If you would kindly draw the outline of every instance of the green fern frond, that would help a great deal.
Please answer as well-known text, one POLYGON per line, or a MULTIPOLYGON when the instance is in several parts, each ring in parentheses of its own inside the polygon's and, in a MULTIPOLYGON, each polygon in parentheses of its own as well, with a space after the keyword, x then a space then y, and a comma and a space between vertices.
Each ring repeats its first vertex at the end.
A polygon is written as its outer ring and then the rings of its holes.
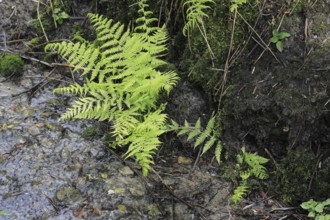
POLYGON ((195 148, 204 143, 201 155, 205 153, 214 146, 215 146, 215 156, 218 163, 220 163, 220 159, 222 150, 222 146, 221 141, 219 138, 219 130, 218 132, 216 125, 215 127, 216 116, 213 116, 208 122, 207 126, 206 126, 205 130, 202 130, 201 124, 201 120, 199 118, 196 122, 194 127, 192 127, 186 120, 183 127, 180 127, 176 124, 170 128, 179 130, 178 135, 179 136, 186 134, 188 135, 187 140, 188 141, 195 139, 194 148, 195 148))
POLYGON ((188 121, 186 120, 185 119, 184 126, 185 127, 180 128, 180 129, 177 135, 179 136, 189 133, 191 131, 191 127, 188 121))
POLYGON ((75 84, 62 88, 54 89, 55 93, 65 94, 67 93, 76 95, 77 99, 69 109, 62 115, 61 120, 68 119, 82 118, 112 121, 113 133, 116 139, 115 144, 122 147, 128 147, 125 157, 135 157, 136 161, 142 168, 143 174, 147 174, 153 162, 152 156, 157 150, 161 143, 158 137, 168 130, 167 121, 167 115, 162 113, 165 107, 157 105, 158 94, 163 90, 168 94, 178 80, 177 74, 173 72, 158 72, 158 67, 167 63, 159 58, 164 55, 166 48, 165 42, 169 39, 165 28, 153 27, 152 23, 158 19, 152 18, 152 12, 147 10, 146 0, 139 0, 140 16, 137 21, 139 25, 135 29, 139 33, 129 31, 120 23, 107 18, 101 15, 87 14, 96 31, 96 40, 92 43, 79 43, 66 42, 49 44, 45 47, 45 51, 55 51, 68 62, 69 66, 83 75, 85 80, 83 85, 75 84))
POLYGON ((214 1, 212 0, 186 0, 183 6, 187 6, 188 7, 186 11, 186 18, 187 20, 185 25, 183 29, 183 32, 184 36, 187 36, 187 32, 191 29, 194 29, 196 25, 201 24, 203 23, 203 19, 206 17, 207 19, 208 15, 205 12, 205 10, 210 8, 211 7, 206 4, 209 3, 213 3, 214 5, 214 1))
POLYGON ((215 150, 215 156, 218 163, 219 165, 221 161, 220 157, 221 158, 222 149, 222 145, 220 140, 219 140, 216 145, 215 150))
POLYGON ((232 5, 230 7, 230 11, 233 12, 238 9, 239 6, 246 3, 246 0, 231 0, 232 5))
POLYGON ((240 172, 240 176, 243 181, 246 181, 251 175, 251 171, 249 170, 247 171, 242 171, 240 172))
POLYGON ((210 137, 212 132, 213 132, 215 120, 215 117, 212 117, 208 122, 208 123, 205 130, 202 132, 201 133, 197 139, 195 143, 195 146, 193 147, 196 147, 205 141, 207 137, 210 137))
POLYGON ((157 151, 158 147, 161 143, 158 137, 167 131, 165 127, 167 115, 165 114, 161 114, 160 110, 149 114, 145 117, 143 121, 139 123, 135 129, 133 129, 132 133, 125 141, 129 146, 127 151, 125 154, 125 158, 128 158, 132 156, 135 156, 137 162, 142 168, 143 175, 147 176, 151 164, 153 164, 152 155, 157 151))
POLYGON ((234 194, 232 196, 232 201, 235 203, 233 204, 237 204, 238 201, 241 200, 248 191, 248 187, 244 182, 243 184, 239 186, 234 190, 234 194))
POLYGON ((141 32, 146 34, 146 36, 151 34, 153 31, 157 30, 157 27, 152 26, 152 23, 158 21, 157 19, 152 17, 151 15, 154 14, 146 9, 149 7, 146 0, 139 0, 138 3, 139 8, 138 12, 140 16, 137 20, 136 18, 136 23, 139 25, 133 30, 137 33, 141 33, 141 32))
POLYGON ((265 167, 266 166, 262 165, 268 162, 268 159, 265 158, 255 154, 249 153, 245 153, 244 156, 244 160, 249 166, 254 176, 260 179, 267 179, 268 177, 268 175, 265 167))
POLYGON ((84 85, 82 86, 77 83, 75 83, 67 87, 63 88, 57 88, 52 92, 59 94, 63 94, 70 93, 74 95, 86 95, 89 91, 90 89, 86 86, 84 85))

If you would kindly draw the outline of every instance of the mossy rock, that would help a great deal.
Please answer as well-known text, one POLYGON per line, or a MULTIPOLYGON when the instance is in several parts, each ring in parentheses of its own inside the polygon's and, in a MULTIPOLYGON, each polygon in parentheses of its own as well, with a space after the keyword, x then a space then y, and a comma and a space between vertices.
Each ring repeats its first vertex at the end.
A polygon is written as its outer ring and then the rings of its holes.
MULTIPOLYGON (((209 16, 209 18, 205 20, 205 28, 207 31, 208 42, 215 58, 212 60, 207 44, 205 40, 197 28, 191 31, 189 38, 189 43, 187 44, 180 64, 184 72, 189 73, 189 78, 196 82, 196 84, 200 85, 210 97, 216 97, 219 83, 223 78, 223 71, 227 58, 231 40, 232 30, 232 22, 234 15, 229 9, 230 5, 229 1, 222 2, 218 1, 215 1, 216 3, 212 9, 206 12, 209 16)), ((248 27, 240 17, 236 17, 235 30, 233 36, 233 48, 237 48, 240 44, 248 38, 248 27)), ((254 6, 243 6, 240 8, 240 12, 245 19, 252 24, 256 16, 257 5, 254 6)), ((240 65, 237 62, 236 65, 240 65)))
POLYGON ((327 162, 321 163, 312 151, 301 148, 297 148, 289 151, 287 157, 282 160, 277 171, 275 175, 278 181, 272 182, 270 188, 280 195, 286 201, 297 205, 312 198, 317 198, 318 200, 322 200, 327 199, 330 195, 330 182, 329 184, 330 172, 329 161, 327 162))
POLYGON ((5 54, 0 57, 0 75, 4 77, 8 77, 14 75, 18 76, 23 74, 24 61, 21 58, 20 56, 13 54, 5 54))

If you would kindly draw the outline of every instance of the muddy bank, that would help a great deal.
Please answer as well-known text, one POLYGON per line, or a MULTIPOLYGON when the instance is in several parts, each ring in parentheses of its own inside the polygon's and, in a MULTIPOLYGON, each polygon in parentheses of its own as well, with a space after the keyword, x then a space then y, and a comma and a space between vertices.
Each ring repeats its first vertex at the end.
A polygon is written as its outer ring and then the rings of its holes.
POLYGON ((329 198, 330 186, 328 182, 330 170, 329 163, 330 130, 329 117, 329 93, 328 88, 330 84, 329 65, 330 26, 328 14, 330 8, 330 4, 325 2, 318 2, 314 6, 302 5, 301 11, 292 12, 290 16, 278 18, 278 23, 282 20, 280 31, 289 33, 290 37, 283 41, 284 49, 282 53, 276 51, 275 45, 271 45, 274 55, 266 51, 258 60, 263 50, 255 49, 246 59, 251 61, 245 66, 234 68, 228 87, 225 104, 226 124, 226 134, 230 136, 234 135, 253 149, 273 157, 273 164, 276 168, 276 176, 281 180, 271 187, 274 192, 282 194, 282 198, 288 201, 299 203, 312 197, 323 199, 329 198), (293 160, 297 166, 290 165, 293 160), (323 163, 319 168, 317 163, 323 163), (293 189, 299 184, 299 189, 293 189), (234 113, 229 112, 235 109, 234 113))

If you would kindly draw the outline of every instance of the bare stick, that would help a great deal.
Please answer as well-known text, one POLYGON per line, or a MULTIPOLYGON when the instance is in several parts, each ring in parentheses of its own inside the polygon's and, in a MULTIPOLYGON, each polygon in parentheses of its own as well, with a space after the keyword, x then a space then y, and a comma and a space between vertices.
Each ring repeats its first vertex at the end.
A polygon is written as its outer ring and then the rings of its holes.
POLYGON ((260 40, 262 43, 272 55, 279 63, 282 63, 276 56, 271 49, 264 41, 254 28, 251 26, 239 12, 236 13, 242 18, 242 19, 250 28, 256 35, 260 40))
POLYGON ((44 35, 47 42, 49 42, 48 38, 44 29, 40 16, 40 10, 39 12, 40 4, 40 0, 38 0, 37 3, 37 12, 38 20, 42 29, 44 35))
POLYGON ((221 89, 220 93, 220 97, 218 107, 219 110, 220 108, 221 103, 223 95, 223 94, 227 79, 227 76, 229 68, 229 61, 231 57, 231 53, 233 46, 234 35, 235 31, 235 27, 237 15, 237 8, 235 11, 234 17, 231 34, 230 43, 228 51, 227 58, 225 64, 223 78, 222 82, 219 89, 220 91, 221 89))

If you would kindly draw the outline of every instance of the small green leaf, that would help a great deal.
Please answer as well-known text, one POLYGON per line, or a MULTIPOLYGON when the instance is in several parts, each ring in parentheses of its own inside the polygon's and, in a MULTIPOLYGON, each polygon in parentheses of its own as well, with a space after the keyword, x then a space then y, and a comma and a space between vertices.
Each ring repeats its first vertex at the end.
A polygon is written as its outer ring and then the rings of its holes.
POLYGON ((200 135, 201 131, 198 129, 194 129, 193 131, 189 133, 187 140, 188 141, 189 141, 198 135, 200 135))
POLYGON ((0 216, 3 215, 9 215, 11 213, 9 212, 4 210, 0 210, 0 216))
POLYGON ((195 125, 195 129, 200 129, 201 125, 201 121, 200 118, 199 118, 196 123, 195 125))
POLYGON ((61 14, 60 15, 62 19, 67 19, 71 17, 65 12, 61 12, 61 14))
POLYGON ((277 43, 279 40, 280 39, 276 36, 273 36, 270 40, 271 43, 277 43))
POLYGON ((218 141, 215 149, 215 156, 218 163, 220 164, 221 160, 220 159, 222 148, 221 143, 222 142, 218 141))
POLYGON ((276 47, 280 53, 281 52, 283 51, 283 43, 280 41, 279 40, 276 44, 276 47))
POLYGON ((315 212, 314 211, 310 211, 308 215, 308 217, 312 217, 312 218, 316 216, 315 212))
POLYGON ((173 120, 170 121, 172 122, 171 129, 176 130, 180 129, 179 128, 179 124, 173 120))
POLYGON ((318 203, 312 199, 309 199, 311 200, 302 203, 301 206, 303 209, 307 210, 312 208, 313 210, 314 208, 318 203))
POLYGON ((324 209, 324 205, 321 203, 319 204, 315 207, 315 211, 319 213, 322 213, 324 209))
POLYGON ((291 36, 290 35, 290 34, 286 32, 281 32, 276 36, 280 39, 284 39, 291 36))
POLYGON ((315 220, 326 220, 325 216, 323 215, 319 215, 321 216, 316 216, 315 220))
POLYGON ((324 207, 325 206, 330 205, 330 198, 327 199, 327 200, 323 202, 324 207))
POLYGON ((216 139, 213 135, 208 142, 207 141, 203 148, 202 155, 206 152, 213 146, 216 141, 216 139))

